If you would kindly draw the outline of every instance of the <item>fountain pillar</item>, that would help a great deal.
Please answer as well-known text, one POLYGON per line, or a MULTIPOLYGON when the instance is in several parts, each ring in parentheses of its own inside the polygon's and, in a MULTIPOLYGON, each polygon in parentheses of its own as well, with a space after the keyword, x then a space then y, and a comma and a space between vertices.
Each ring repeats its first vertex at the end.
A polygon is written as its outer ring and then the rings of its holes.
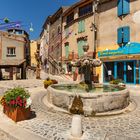
POLYGON ((76 138, 80 138, 82 135, 82 120, 80 115, 73 115, 71 129, 71 135, 76 138))

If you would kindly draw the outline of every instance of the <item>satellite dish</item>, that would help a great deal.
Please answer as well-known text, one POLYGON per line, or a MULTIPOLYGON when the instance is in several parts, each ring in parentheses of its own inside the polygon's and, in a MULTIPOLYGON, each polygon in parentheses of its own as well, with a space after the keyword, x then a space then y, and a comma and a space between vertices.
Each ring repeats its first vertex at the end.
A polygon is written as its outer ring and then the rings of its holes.
POLYGON ((135 13, 134 13, 133 17, 133 21, 136 23, 140 24, 140 10, 138 11, 135 13))

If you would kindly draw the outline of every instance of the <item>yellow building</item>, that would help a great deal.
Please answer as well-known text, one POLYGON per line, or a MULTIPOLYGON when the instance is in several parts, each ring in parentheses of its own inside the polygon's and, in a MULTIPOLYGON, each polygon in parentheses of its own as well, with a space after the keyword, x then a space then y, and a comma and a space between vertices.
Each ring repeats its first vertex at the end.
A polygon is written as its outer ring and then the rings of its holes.
POLYGON ((35 67, 37 64, 35 57, 35 53, 37 49, 37 45, 38 47, 37 43, 38 44, 36 40, 32 40, 30 43, 30 47, 31 57, 31 66, 35 67))

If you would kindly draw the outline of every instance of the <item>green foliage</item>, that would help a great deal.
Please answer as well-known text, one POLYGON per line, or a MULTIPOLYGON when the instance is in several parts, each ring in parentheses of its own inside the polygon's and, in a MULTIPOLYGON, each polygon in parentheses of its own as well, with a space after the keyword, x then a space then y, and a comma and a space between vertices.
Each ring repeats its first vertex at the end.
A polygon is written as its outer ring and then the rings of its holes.
POLYGON ((116 79, 111 81, 110 80, 110 84, 113 84, 118 85, 119 83, 123 83, 123 80, 121 79, 116 79))
POLYGON ((1 104, 4 105, 9 105, 15 107, 20 106, 21 107, 25 107, 26 105, 26 100, 30 97, 29 92, 24 90, 24 88, 18 87, 11 89, 5 92, 5 93, 1 100, 1 104))
POLYGON ((47 86, 54 84, 57 84, 59 82, 53 79, 47 78, 48 79, 44 80, 44 85, 47 86))

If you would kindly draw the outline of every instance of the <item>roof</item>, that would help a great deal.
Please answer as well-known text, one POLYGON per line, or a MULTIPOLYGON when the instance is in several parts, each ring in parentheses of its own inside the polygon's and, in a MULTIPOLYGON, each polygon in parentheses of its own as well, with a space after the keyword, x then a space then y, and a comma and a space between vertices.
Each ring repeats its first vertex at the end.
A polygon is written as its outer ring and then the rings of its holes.
POLYGON ((23 59, 12 59, 14 60, 10 59, 2 59, 4 60, 0 60, 0 66, 18 66, 25 62, 27 60, 23 59))
POLYGON ((50 23, 54 23, 55 22, 55 18, 59 15, 63 14, 69 7, 70 6, 62 6, 51 16, 50 21, 50 23), (61 12, 62 12, 62 13, 61 14, 61 12))
MULTIPOLYGON (((70 11, 71 13, 71 9, 72 10, 85 3, 90 3, 96 0, 80 0, 80 1, 74 4, 68 8, 64 11, 63 16, 67 15, 70 11)), ((99 4, 109 1, 113 1, 111 0, 99 0, 99 4)))
POLYGON ((80 1, 74 4, 68 8, 67 7, 67 11, 66 9, 64 13, 63 12, 63 16, 64 16, 70 12, 71 12, 71 10, 75 9, 77 7, 82 4, 86 2, 92 2, 94 0, 80 0, 80 1))

